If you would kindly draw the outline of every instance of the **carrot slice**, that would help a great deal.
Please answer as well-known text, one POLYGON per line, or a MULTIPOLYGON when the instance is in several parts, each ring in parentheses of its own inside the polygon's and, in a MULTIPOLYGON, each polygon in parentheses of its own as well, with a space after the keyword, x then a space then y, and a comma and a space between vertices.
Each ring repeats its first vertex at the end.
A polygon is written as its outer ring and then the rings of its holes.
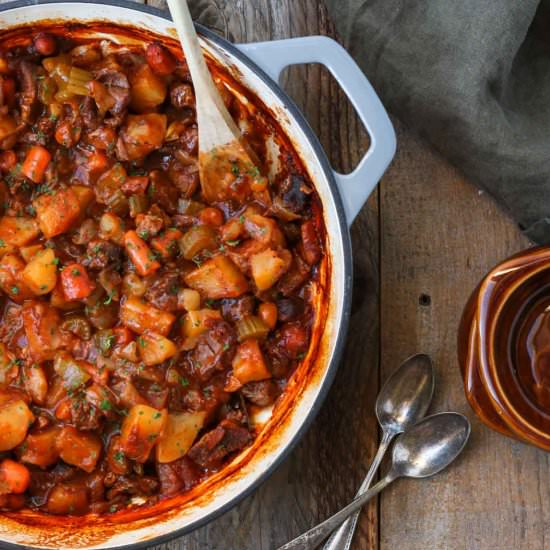
POLYGON ((5 459, 0 464, 0 493, 5 494, 20 494, 26 491, 30 483, 30 471, 23 465, 10 459, 5 459))
POLYGON ((45 147, 38 145, 32 147, 28 152, 22 166, 21 171, 22 174, 34 182, 39 183, 42 181, 45 171, 51 159, 51 156, 49 152, 45 147))
POLYGON ((136 268, 139 275, 146 276, 154 272, 160 268, 160 264, 156 259, 146 242, 141 239, 133 229, 125 233, 123 240, 128 256, 136 268))
POLYGON ((66 300, 79 300, 88 297, 96 287, 95 283, 90 279, 85 268, 81 264, 73 263, 65 267, 61 273, 61 280, 63 290, 66 300))
POLYGON ((165 259, 169 259, 175 255, 178 249, 178 241, 182 236, 182 232, 175 228, 168 228, 163 234, 158 237, 154 238, 151 242, 152 247, 165 259))

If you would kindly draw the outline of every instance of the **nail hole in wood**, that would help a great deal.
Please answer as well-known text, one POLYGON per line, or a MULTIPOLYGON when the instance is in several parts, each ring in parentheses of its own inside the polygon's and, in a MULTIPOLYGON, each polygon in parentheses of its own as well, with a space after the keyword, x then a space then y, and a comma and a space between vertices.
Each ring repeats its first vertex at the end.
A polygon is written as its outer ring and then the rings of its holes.
POLYGON ((419 297, 419 304, 422 306, 426 307, 431 305, 431 296, 423 293, 419 297))

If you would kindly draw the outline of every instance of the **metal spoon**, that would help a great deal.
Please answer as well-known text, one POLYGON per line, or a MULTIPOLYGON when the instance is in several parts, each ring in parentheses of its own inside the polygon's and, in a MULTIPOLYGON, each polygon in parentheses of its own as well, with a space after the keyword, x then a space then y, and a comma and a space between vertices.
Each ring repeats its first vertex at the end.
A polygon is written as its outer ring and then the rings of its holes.
POLYGON ((278 550, 298 549, 305 550, 312 550, 339 525, 392 482, 400 477, 423 478, 435 475, 449 465, 462 451, 468 439, 470 432, 470 423, 463 415, 456 413, 440 413, 426 418, 398 438, 392 452, 392 465, 390 470, 383 479, 374 486, 330 518, 285 545, 281 546, 278 550))
MULTIPOLYGON (((418 354, 408 358, 389 378, 383 386, 377 398, 375 410, 378 421, 382 429, 382 438, 377 452, 364 480, 357 493, 356 497, 361 495, 368 489, 391 442, 396 435, 403 432, 421 420, 425 415, 431 402, 434 389, 434 375, 431 359, 426 354, 418 354)), ((358 511, 340 526, 325 544, 322 550, 349 550, 359 516, 358 511)))

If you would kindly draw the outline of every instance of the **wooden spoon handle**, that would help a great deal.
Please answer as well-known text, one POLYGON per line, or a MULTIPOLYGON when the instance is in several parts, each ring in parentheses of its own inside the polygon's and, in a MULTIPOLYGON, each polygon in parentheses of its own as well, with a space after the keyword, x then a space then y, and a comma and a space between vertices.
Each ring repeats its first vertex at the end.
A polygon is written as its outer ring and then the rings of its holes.
POLYGON ((205 61, 204 57, 188 6, 187 0, 167 0, 168 5, 185 54, 195 90, 198 122, 202 150, 206 151, 214 147, 240 139, 240 131, 227 110, 218 90, 213 81, 205 61))
POLYGON ((183 48, 192 78, 197 96, 201 93, 211 92, 212 80, 203 55, 190 12, 186 0, 167 0, 168 5, 181 43, 183 48))

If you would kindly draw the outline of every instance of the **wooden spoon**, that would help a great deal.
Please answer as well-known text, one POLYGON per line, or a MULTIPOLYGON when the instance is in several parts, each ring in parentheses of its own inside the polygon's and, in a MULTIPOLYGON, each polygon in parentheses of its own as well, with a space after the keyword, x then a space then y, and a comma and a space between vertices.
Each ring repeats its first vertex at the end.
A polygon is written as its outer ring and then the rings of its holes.
POLYGON ((168 4, 187 62, 195 89, 199 144, 199 173, 203 195, 207 201, 212 202, 234 199, 243 201, 252 193, 267 189, 268 180, 260 174, 257 157, 243 138, 239 128, 229 113, 211 76, 204 58, 186 0, 168 0, 168 4))

